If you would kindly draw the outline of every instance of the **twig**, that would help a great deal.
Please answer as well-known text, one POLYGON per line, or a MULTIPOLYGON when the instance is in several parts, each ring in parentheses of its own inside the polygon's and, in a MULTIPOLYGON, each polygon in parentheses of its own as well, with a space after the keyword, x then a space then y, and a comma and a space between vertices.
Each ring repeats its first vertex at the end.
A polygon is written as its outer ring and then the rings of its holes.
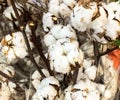
POLYGON ((22 33, 26 44, 28 49, 28 54, 29 52, 30 59, 33 63, 39 72, 43 79, 45 76, 43 72, 42 72, 40 68, 37 64, 33 56, 33 54, 28 40, 26 33, 24 29, 24 24, 23 24, 19 15, 16 7, 15 4, 14 0, 10 0, 12 6, 18 21, 19 22, 20 30, 22 33))
POLYGON ((36 26, 32 21, 29 25, 31 30, 32 36, 32 40, 39 53, 39 54, 43 60, 51 76, 54 76, 54 74, 52 70, 51 72, 50 65, 48 58, 47 60, 43 52, 41 40, 39 37, 39 42, 36 36, 35 30, 36 26))
POLYGON ((76 67, 74 72, 73 81, 73 85, 76 84, 77 80, 77 78, 80 66, 78 63, 79 62, 75 62, 76 67))
POLYGON ((99 53, 98 46, 98 42, 97 41, 93 41, 94 52, 94 56, 95 62, 94 60, 94 65, 98 66, 99 58, 100 58, 99 53))

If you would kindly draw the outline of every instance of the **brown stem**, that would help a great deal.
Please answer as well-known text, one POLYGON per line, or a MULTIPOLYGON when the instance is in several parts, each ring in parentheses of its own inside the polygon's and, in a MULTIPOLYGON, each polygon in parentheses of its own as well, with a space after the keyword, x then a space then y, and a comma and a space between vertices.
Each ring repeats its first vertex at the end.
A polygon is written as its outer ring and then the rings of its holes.
POLYGON ((76 84, 77 80, 77 78, 80 66, 78 63, 79 62, 75 62, 76 67, 74 72, 73 81, 73 85, 76 84))
POLYGON ((39 37, 39 42, 36 36, 35 30, 36 26, 34 23, 30 23, 29 25, 31 30, 32 36, 32 40, 34 44, 37 49, 39 54, 42 58, 42 59, 44 62, 46 66, 46 67, 48 70, 51 76, 54 76, 54 74, 52 70, 51 72, 49 60, 46 58, 43 52, 41 40, 39 37))
POLYGON ((24 24, 23 24, 19 15, 16 7, 15 4, 14 0, 10 0, 12 6, 18 21, 20 28, 21 33, 22 32, 24 39, 28 49, 28 54, 29 52, 30 59, 33 63, 42 77, 45 78, 45 76, 43 72, 42 72, 40 68, 37 64, 33 56, 33 54, 28 40, 26 33, 24 29, 24 24))

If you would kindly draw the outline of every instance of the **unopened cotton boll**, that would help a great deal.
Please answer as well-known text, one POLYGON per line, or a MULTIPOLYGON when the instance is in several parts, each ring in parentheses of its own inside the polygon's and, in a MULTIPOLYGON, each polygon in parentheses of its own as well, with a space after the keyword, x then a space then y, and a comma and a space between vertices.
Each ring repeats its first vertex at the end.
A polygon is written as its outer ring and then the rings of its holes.
POLYGON ((93 2, 88 5, 89 7, 90 8, 86 8, 83 6, 78 5, 78 4, 74 7, 73 12, 71 15, 71 25, 76 29, 79 31, 84 32, 88 27, 91 21, 93 16, 97 9, 97 4, 94 2, 93 2))
POLYGON ((77 49, 73 50, 71 50, 68 54, 67 56, 69 63, 75 66, 75 62, 77 62, 81 65, 82 65, 84 57, 84 53, 81 51, 83 50, 77 49))
POLYGON ((54 15, 48 12, 46 13, 44 13, 43 16, 42 20, 43 24, 44 31, 49 32, 47 31, 51 31, 50 30, 54 25, 58 23, 58 18, 54 15))
MULTIPOLYGON (((8 19, 13 20, 12 17, 13 15, 13 17, 17 19, 14 11, 11 5, 5 9, 3 13, 8 19), (12 13, 12 16, 11 15, 12 13)), ((20 7, 21 5, 22 4, 15 4, 17 8, 19 8, 21 10, 23 9, 20 7)), ((21 15, 21 12, 17 9, 19 15, 21 15)))
POLYGON ((54 59, 53 64, 54 68, 53 68, 56 72, 64 74, 69 73, 71 69, 70 66, 69 62, 66 56, 62 55, 61 56, 57 56, 55 60, 54 59))
POLYGON ((48 99, 49 100, 54 100, 57 95, 59 88, 59 81, 55 78, 53 76, 49 76, 51 77, 44 78, 41 82, 37 90, 37 92, 36 92, 39 99, 40 100, 48 99))
POLYGON ((89 66, 91 67, 87 67, 85 70, 85 74, 90 78, 88 79, 94 80, 96 76, 96 72, 97 70, 96 66, 89 66))
POLYGON ((44 42, 46 46, 51 46, 49 45, 55 44, 56 40, 54 36, 50 34, 46 34, 44 37, 44 42))

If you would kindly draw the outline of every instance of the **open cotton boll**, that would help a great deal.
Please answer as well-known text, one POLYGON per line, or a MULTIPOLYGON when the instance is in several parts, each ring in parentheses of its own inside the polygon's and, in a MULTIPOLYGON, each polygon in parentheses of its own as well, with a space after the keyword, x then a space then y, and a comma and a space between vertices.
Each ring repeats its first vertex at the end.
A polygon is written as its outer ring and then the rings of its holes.
POLYGON ((69 24, 67 26, 59 25, 54 26, 51 30, 50 33, 57 39, 65 38, 69 38, 76 39, 76 33, 75 32, 69 24))
POLYGON ((68 6, 63 3, 61 3, 59 7, 59 13, 62 18, 66 18, 70 16, 71 12, 71 10, 68 6))
POLYGON ((100 100, 100 93, 95 87, 94 83, 93 83, 88 79, 82 79, 84 80, 80 80, 78 83, 71 87, 68 87, 65 91, 65 100, 100 100))
MULTIPOLYGON (((35 89, 37 90, 38 87, 42 78, 38 71, 35 71, 32 75, 31 79, 32 78, 33 79, 32 83, 35 89)), ((46 77, 50 76, 48 71, 46 69, 42 69, 42 71, 46 77)))
POLYGON ((62 0, 50 0, 48 6, 48 11, 58 17, 59 15, 59 5, 62 0))
POLYGON ((62 48, 63 48, 64 54, 68 54, 71 50, 75 50, 75 49, 79 48, 79 44, 76 40, 67 38, 62 38, 64 39, 60 39, 55 43, 57 44, 61 44, 62 48))
POLYGON ((62 55, 61 56, 57 56, 55 60, 53 62, 53 67, 55 68, 53 68, 56 72, 64 74, 68 74, 70 72, 71 68, 68 60, 66 56, 62 55))
POLYGON ((20 47, 22 48, 19 47, 15 47, 17 46, 13 47, 14 52, 16 56, 16 57, 21 58, 23 58, 28 55, 28 53, 25 48, 20 47))
POLYGON ((85 74, 90 78, 88 79, 94 80, 96 76, 96 72, 97 70, 96 66, 92 65, 94 66, 87 67, 85 70, 85 74))
POLYGON ((57 59, 55 58, 63 54, 64 52, 62 46, 58 44, 54 44, 50 46, 48 50, 49 59, 52 60, 57 59))
MULTIPOLYGON (((11 5, 5 9, 3 13, 8 19, 13 20, 12 17, 13 16, 16 20, 17 19, 14 11, 11 5), (12 14, 12 16, 10 15, 12 14)), ((17 8, 21 9, 22 10, 21 6, 20 8, 21 4, 17 4, 19 3, 15 4, 17 8)), ((17 9, 19 16, 21 15, 21 12, 17 9)))
POLYGON ((46 46, 49 46, 56 43, 56 40, 54 36, 50 34, 46 34, 44 37, 44 42, 46 46))
POLYGON ((99 5, 98 10, 96 14, 93 18, 93 19, 90 24, 89 27, 89 28, 94 30, 94 34, 101 33, 103 33, 105 29, 105 27, 104 29, 106 22, 107 24, 107 19, 108 15, 107 14, 106 9, 101 6, 100 7, 99 5))
POLYGON ((44 31, 49 32, 47 31, 51 31, 50 30, 54 25, 58 23, 58 18, 54 15, 48 12, 46 13, 44 13, 43 16, 42 20, 43 24, 44 31))
POLYGON ((83 32, 87 29, 90 22, 91 22, 92 18, 93 17, 95 12, 96 12, 97 8, 97 4, 94 2, 90 3, 88 6, 90 7, 86 8, 83 6, 79 6, 78 4, 75 6, 71 15, 71 25, 76 29, 79 31, 83 32))
POLYGON ((2 53, 5 55, 8 63, 15 63, 18 59, 15 54, 14 50, 13 49, 8 47, 9 46, 4 46, 2 49, 2 53))
POLYGON ((81 65, 82 65, 84 57, 84 55, 83 51, 79 49, 74 49, 76 50, 71 50, 68 54, 67 56, 69 63, 75 66, 75 62, 77 62, 81 65))
POLYGON ((109 19, 105 27, 106 31, 106 36, 107 36, 112 40, 117 40, 115 39, 119 36, 120 28, 120 23, 118 19, 116 19, 112 18, 114 19, 109 19))
MULTIPOLYGON (((25 49, 27 48, 26 45, 24 38, 21 32, 17 31, 19 32, 16 32, 12 34, 13 38, 12 42, 14 46, 22 48, 26 48, 25 49)), ((30 40, 30 35, 31 34, 27 33, 27 37, 31 48, 33 48, 34 47, 32 42, 30 40)))
POLYGON ((60 87, 59 82, 56 78, 53 77, 53 76, 49 76, 51 77, 44 78, 39 85, 39 86, 36 93, 37 93, 37 95, 39 99, 40 100, 48 99, 49 100, 54 100, 57 95, 59 90, 59 85, 60 87))

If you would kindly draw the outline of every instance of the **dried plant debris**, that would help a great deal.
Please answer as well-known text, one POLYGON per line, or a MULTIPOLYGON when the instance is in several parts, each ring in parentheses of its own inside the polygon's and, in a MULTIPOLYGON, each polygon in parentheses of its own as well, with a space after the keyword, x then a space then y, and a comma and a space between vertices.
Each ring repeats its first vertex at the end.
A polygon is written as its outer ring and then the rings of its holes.
POLYGON ((0 0, 0 66, 0 100, 66 100, 120 100, 120 34, 120 2, 115 0, 49 0, 0 0))

